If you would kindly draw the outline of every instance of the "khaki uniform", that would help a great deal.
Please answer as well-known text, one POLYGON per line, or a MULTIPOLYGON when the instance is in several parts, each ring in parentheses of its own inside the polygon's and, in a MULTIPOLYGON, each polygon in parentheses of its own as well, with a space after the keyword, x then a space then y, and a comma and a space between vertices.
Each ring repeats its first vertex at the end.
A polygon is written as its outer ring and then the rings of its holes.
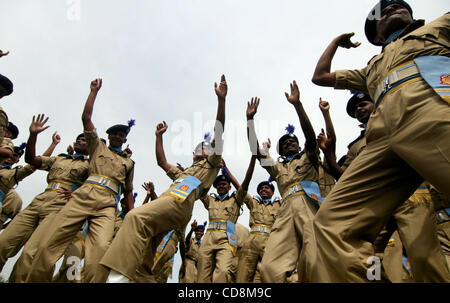
POLYGON ((265 203, 255 198, 253 198, 246 192, 244 192, 245 196, 244 201, 250 211, 250 220, 249 224, 251 229, 249 237, 244 247, 239 263, 239 267, 237 273, 237 283, 259 283, 261 280, 259 269, 259 264, 263 257, 267 240, 269 237, 270 231, 274 223, 281 204, 281 200, 276 200, 271 203, 265 203))
POLYGON ((237 282, 237 277, 239 268, 244 265, 240 263, 244 258, 244 248, 249 239, 250 233, 249 229, 245 226, 239 223, 236 223, 237 246, 236 258, 233 258, 231 274, 231 280, 232 284, 237 282))
MULTIPOLYGON (((2 142, 4 138, 5 132, 9 124, 8 117, 7 115, 0 106, 0 142, 2 142)), ((3 149, 3 146, 2 147, 3 149)))
POLYGON ((154 276, 157 283, 167 283, 168 278, 172 276, 173 266, 173 259, 175 255, 178 250, 178 243, 184 240, 184 231, 174 230, 170 236, 170 237, 163 247, 162 246, 164 243, 164 239, 159 245, 154 258, 153 265, 151 271, 154 276))
MULTIPOLYGON (((437 237, 437 231, 434 216, 434 210, 429 191, 424 183, 408 200, 395 209, 391 219, 387 224, 385 232, 381 232, 374 242, 375 254, 384 260, 383 252, 385 251, 387 243, 394 231, 398 229, 399 236, 397 241, 401 238, 409 259, 412 265, 412 270, 415 281, 419 282, 424 281, 440 281, 445 280, 448 273, 444 265, 445 261, 440 250, 440 246, 437 237)), ((342 168, 345 171, 353 160, 359 155, 366 146, 366 138, 363 130, 361 136, 355 141, 350 144, 346 159, 342 168)), ((392 270, 386 270, 386 273, 394 271, 392 270)), ((386 264, 391 263, 387 259, 386 264)), ((397 267, 398 270, 403 267, 397 267)), ((388 278, 392 278, 387 274, 388 278)))
POLYGON ((18 193, 13 189, 11 189, 4 197, 2 203, 2 207, 0 217, 0 228, 1 230, 5 222, 9 219, 14 219, 14 218, 20 211, 22 207, 22 200, 18 193))
POLYGON ((295 271, 302 248, 304 240, 304 226, 313 219, 316 212, 319 207, 309 199, 301 188, 300 181, 310 180, 319 183, 319 178, 318 165, 319 167, 318 150, 312 153, 305 152, 296 156, 292 161, 282 163, 272 160, 272 165, 264 166, 272 178, 276 182, 283 199, 282 203, 279 209, 277 217, 272 227, 269 238, 266 243, 265 252, 260 265, 261 280, 265 283, 278 283, 287 282, 288 277, 295 271), (296 183, 298 190, 292 192, 291 190, 296 183))
POLYGON ((442 252, 445 256, 448 270, 450 270, 450 199, 445 195, 441 193, 435 188, 431 185, 429 185, 429 188, 435 210, 435 214, 437 223, 437 235, 440 242, 442 252))
MULTIPOLYGON (((185 266, 184 271, 184 277, 181 278, 180 283, 197 283, 197 279, 198 273, 197 269, 198 267, 198 255, 202 240, 198 241, 194 238, 191 238, 189 248, 185 255, 185 259, 184 262, 185 266)), ((178 277, 181 277, 180 273, 178 277)))
MULTIPOLYGON (((367 282, 368 258, 373 255, 373 242, 398 206, 409 198, 421 183, 424 178, 448 195, 450 191, 450 106, 419 76, 389 91, 369 119, 366 134, 367 146, 352 163, 341 177, 321 207, 315 217, 310 236, 315 237, 311 250, 314 254, 307 255, 313 265, 305 281, 318 282, 367 282)), ((336 70, 336 88, 360 91, 368 91, 371 97, 375 99, 377 87, 391 71, 417 57, 435 55, 450 56, 450 51, 434 42, 416 39, 404 39, 412 35, 434 39, 446 45, 450 44, 448 33, 450 15, 447 14, 424 26, 417 22, 411 25, 407 31, 412 31, 388 44, 380 55, 374 57, 363 70, 336 70)))
POLYGON ((385 272, 389 279, 393 283, 409 283, 414 282, 412 276, 412 271, 410 272, 403 264, 403 247, 398 232, 394 232, 393 236, 390 239, 383 253, 383 257, 382 264, 385 272))
POLYGON ((131 280, 135 280, 135 273, 144 255, 150 251, 154 256, 157 246, 162 239, 161 237, 157 243, 153 238, 177 228, 183 229, 191 219, 194 202, 203 194, 207 193, 221 167, 221 155, 210 155, 207 159, 201 160, 196 162, 190 167, 182 171, 174 165, 166 174, 173 180, 190 176, 194 176, 202 182, 200 186, 190 193, 184 201, 180 202, 178 198, 171 194, 171 191, 180 183, 176 182, 156 200, 138 207, 130 211, 127 215, 116 237, 108 250, 102 259, 101 264, 122 274, 131 280), (145 249, 151 244, 152 250, 145 249), (122 257, 127 255, 127 259, 122 257))
MULTIPOLYGON (((245 196, 241 194, 242 190, 240 188, 237 194, 233 194, 222 200, 218 198, 208 195, 201 199, 209 214, 209 225, 203 238, 198 257, 198 277, 197 279, 199 283, 230 283, 232 280, 232 268, 233 261, 236 257, 236 251, 233 251, 229 242, 226 230, 226 222, 230 221, 235 225, 240 213, 240 209, 243 203, 243 199, 245 196), (213 223, 216 227, 211 227, 213 223), (219 224, 214 222, 220 222, 219 224)), ((237 230, 235 230, 237 239, 237 230)))
POLYGON ((110 245, 114 232, 116 204, 118 200, 117 193, 97 184, 87 183, 94 177, 101 177, 103 182, 108 182, 110 188, 114 183, 125 192, 133 191, 134 162, 127 158, 125 154, 120 155, 108 148, 100 139, 95 131, 84 131, 87 144, 87 149, 90 157, 89 164, 89 176, 86 182, 74 192, 70 200, 55 217, 45 235, 40 242, 39 249, 34 258, 30 272, 27 278, 27 282, 50 282, 52 278, 53 267, 76 236, 85 221, 89 218, 89 226, 87 232, 84 263, 82 276, 85 282, 105 282, 108 274, 107 270, 98 263, 110 245))
MULTIPOLYGON (((14 168, 6 167, 0 167, 0 190, 2 196, 0 200, 1 204, 0 205, 0 216, 3 212, 3 201, 6 197, 10 190, 26 177, 32 174, 36 170, 32 166, 28 165, 23 167, 19 166, 14 168)), ((8 209, 10 205, 9 205, 14 199, 14 194, 11 194, 6 201, 6 211, 10 213, 11 209, 8 209)), ((16 207, 12 207, 13 209, 16 207)))
POLYGON ((23 250, 21 257, 17 260, 10 278, 10 282, 24 282, 31 266, 33 256, 36 252, 41 236, 45 234, 48 227, 51 227, 51 221, 56 213, 58 213, 67 202, 55 191, 59 188, 71 189, 74 185, 79 186, 83 183, 87 176, 88 164, 87 158, 81 157, 74 159, 70 156, 62 155, 58 156, 50 157, 41 156, 42 162, 40 170, 48 171, 47 179, 48 185, 47 189, 43 192, 35 197, 31 203, 23 210, 19 213, 0 236, 0 263, 2 268, 7 259, 17 254, 22 247, 26 244, 27 248, 23 250))
MULTIPOLYGON (((81 260, 85 257, 85 253, 86 231, 88 226, 86 222, 83 226, 82 230, 78 233, 76 237, 68 247, 65 252, 62 264, 57 274, 53 278, 53 282, 62 283, 81 283, 83 279, 82 280, 81 273, 81 260), (75 270, 78 270, 79 275, 75 277, 75 270), (76 257, 75 261, 70 259, 68 259, 72 257, 76 257)), ((123 218, 119 210, 117 208, 116 213, 114 230, 114 234, 113 239, 119 229, 123 220, 123 218)))

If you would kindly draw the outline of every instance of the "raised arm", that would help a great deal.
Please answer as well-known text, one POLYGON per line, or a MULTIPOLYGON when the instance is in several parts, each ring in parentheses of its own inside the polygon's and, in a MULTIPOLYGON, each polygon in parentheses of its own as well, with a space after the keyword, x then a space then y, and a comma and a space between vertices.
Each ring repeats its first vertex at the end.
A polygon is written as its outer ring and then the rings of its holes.
POLYGON ((333 124, 331 119, 330 112, 329 113, 330 106, 329 102, 325 101, 320 98, 319 105, 321 111, 323 115, 325 123, 327 134, 332 138, 334 142, 334 147, 336 144, 336 136, 333 124))
POLYGON ((144 183, 142 186, 146 191, 146 196, 143 203, 144 204, 148 203, 150 200, 152 201, 158 198, 158 197, 155 192, 154 188, 154 184, 151 182, 146 182, 148 183, 144 183))
POLYGON ((45 125, 49 118, 44 116, 44 114, 39 114, 36 119, 34 115, 29 129, 30 133, 25 151, 25 162, 35 167, 36 168, 40 168, 42 164, 42 160, 40 156, 36 156, 36 147, 37 135, 41 132, 45 130, 51 126, 45 126, 45 125))
POLYGON ((85 106, 82 115, 82 120, 83 126, 85 131, 93 131, 95 128, 94 124, 93 124, 91 119, 95 100, 98 93, 102 85, 102 80, 103 79, 100 78, 93 80, 90 85, 90 93, 85 104, 85 106))
POLYGON ((326 136, 323 128, 321 133, 318 137, 317 140, 319 147, 322 151, 324 153, 325 159, 329 168, 331 175, 337 180, 339 179, 343 172, 342 168, 338 164, 336 159, 335 150, 335 142, 330 134, 329 135, 328 131, 326 136))
POLYGON ((296 110, 300 123, 303 133, 306 139, 305 147, 308 152, 314 152, 317 146, 316 136, 314 130, 310 121, 306 113, 300 100, 300 93, 295 79, 290 85, 291 92, 290 96, 286 91, 285 94, 287 101, 292 104, 296 110))
POLYGON ((236 189, 236 190, 239 189, 240 185, 236 178, 233 175, 226 165, 225 161, 222 158, 222 165, 223 165, 222 169, 225 169, 227 174, 229 177, 231 181, 231 182, 236 189))
POLYGON ((338 47, 351 48, 355 48, 362 44, 358 42, 354 43, 349 39, 355 34, 353 33, 347 33, 339 36, 334 39, 329 45, 320 58, 317 64, 312 80, 313 83, 320 86, 335 87, 336 80, 336 76, 335 72, 331 72, 331 66, 332 60, 336 52, 338 47))
POLYGON ((60 143, 61 139, 59 135, 58 135, 56 131, 52 136, 52 142, 45 152, 41 155, 45 156, 50 157, 52 154, 57 145, 60 143))
POLYGON ((255 128, 254 121, 254 117, 257 112, 257 110, 259 106, 260 100, 258 97, 254 97, 248 102, 247 107, 246 113, 247 123, 247 135, 252 155, 256 156, 258 160, 266 155, 261 154, 255 128))
POLYGON ((251 160, 246 173, 244 180, 241 185, 242 190, 247 191, 248 191, 249 185, 253 174, 256 161, 256 157, 257 156, 253 155, 251 156, 251 160))
POLYGON ((163 123, 159 123, 156 128, 155 134, 156 138, 155 151, 158 167, 159 165, 165 172, 169 171, 172 166, 172 165, 167 162, 165 155, 163 144, 163 135, 167 129, 169 127, 168 126, 164 120, 163 123))
POLYGON ((219 85, 215 82, 214 85, 216 94, 218 98, 218 104, 215 124, 214 131, 215 148, 216 154, 220 155, 222 153, 223 145, 223 134, 225 127, 225 102, 228 89, 227 83, 224 75, 221 76, 221 81, 219 85))
POLYGON ((133 209, 134 209, 134 202, 133 192, 131 191, 124 191, 123 196, 124 194, 125 202, 125 203, 129 212, 130 211, 133 209))
POLYGON ((9 51, 5 52, 4 53, 1 49, 0 52, 0 58, 4 56, 7 56, 10 52, 9 51))

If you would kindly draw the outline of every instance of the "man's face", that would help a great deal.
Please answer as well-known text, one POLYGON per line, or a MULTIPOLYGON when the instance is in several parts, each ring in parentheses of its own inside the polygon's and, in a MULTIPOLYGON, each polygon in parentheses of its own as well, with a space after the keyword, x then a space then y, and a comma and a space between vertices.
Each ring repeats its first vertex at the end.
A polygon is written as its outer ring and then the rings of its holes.
POLYGON ((283 156, 287 156, 295 154, 299 152, 300 150, 299 144, 297 142, 294 138, 289 138, 285 140, 284 141, 281 146, 282 154, 283 156))
POLYGON ((408 10, 404 7, 395 3, 388 6, 381 11, 381 18, 377 22, 376 29, 377 27, 377 36, 374 40, 382 41, 386 40, 391 34, 397 30, 405 28, 409 24, 413 22, 411 15, 408 10))
POLYGON ((195 232, 195 238, 196 240, 200 240, 203 236, 204 234, 204 230, 200 228, 198 229, 196 229, 195 232))
POLYGON ((108 136, 108 138, 110 146, 115 147, 119 147, 119 148, 127 141, 126 137, 126 133, 122 131, 115 131, 117 132, 110 133, 108 136))
POLYGON ((87 145, 86 140, 84 136, 80 136, 73 144, 75 152, 82 154, 87 154, 87 145))
POLYGON ((219 181, 216 188, 217 192, 219 195, 223 195, 227 193, 231 190, 231 184, 226 181, 219 181))
POLYGON ((355 116, 358 121, 362 123, 367 123, 369 119, 371 114, 374 110, 374 103, 366 100, 358 102, 355 106, 355 116))
POLYGON ((271 188, 271 187, 267 185, 263 185, 260 189, 258 193, 261 198, 265 199, 272 198, 272 197, 274 193, 271 188))

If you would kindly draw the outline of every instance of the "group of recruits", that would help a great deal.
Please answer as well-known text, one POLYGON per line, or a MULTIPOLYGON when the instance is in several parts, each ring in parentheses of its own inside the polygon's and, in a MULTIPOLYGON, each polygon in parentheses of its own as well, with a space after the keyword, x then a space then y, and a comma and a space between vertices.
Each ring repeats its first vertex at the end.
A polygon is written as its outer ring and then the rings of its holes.
MULTIPOLYGON (((92 80, 82 116, 83 131, 66 155, 50 156, 59 140, 55 134, 50 148, 40 157, 35 151, 38 134, 48 128, 44 114, 33 117, 26 149, 12 145, 19 132, 2 109, 0 117, 1 166, 0 171, 0 193, 2 225, 10 218, 0 235, 0 268, 23 248, 9 278, 9 282, 166 282, 179 243, 182 262, 179 282, 409 282, 450 282, 450 152, 450 13, 428 23, 413 19, 413 10, 404 0, 381 0, 370 13, 365 24, 365 32, 369 42, 383 49, 363 69, 330 71, 332 60, 338 48, 353 48, 361 45, 351 41, 352 33, 338 36, 330 44, 320 58, 313 76, 313 83, 322 86, 353 90, 353 95, 347 103, 347 113, 361 123, 361 135, 348 146, 348 153, 338 161, 335 153, 336 137, 326 100, 319 103, 327 129, 316 135, 301 102, 297 82, 293 82, 285 98, 295 108, 306 141, 302 149, 291 125, 286 128, 288 132, 279 139, 277 149, 280 155, 276 161, 269 154, 270 140, 259 146, 253 121, 261 99, 251 98, 246 109, 248 139, 252 155, 243 183, 239 184, 222 159, 227 83, 224 75, 214 86, 218 101, 213 141, 207 138, 195 148, 192 166, 185 168, 167 163, 163 146, 163 135, 169 126, 164 122, 157 124, 155 151, 158 164, 174 183, 158 197, 152 183, 143 183, 148 195, 143 204, 134 208, 133 182, 134 166, 129 148, 122 149, 133 123, 114 125, 107 130, 109 144, 99 137, 91 118, 96 97, 102 85, 102 78, 92 80), (46 170, 48 186, 22 212, 20 198, 12 188, 37 169, 46 170), (201 200, 209 214, 209 221, 200 226, 195 219, 188 234, 184 236, 196 200, 201 200), (271 178, 258 184, 255 197, 247 193, 257 159, 271 178), (236 223, 244 203, 250 211, 250 229, 236 223), (374 258, 379 257, 381 274, 370 275, 374 258), (54 275, 55 265, 63 255, 65 258, 58 274, 54 275), (28 165, 13 167, 23 153, 28 165), (272 181, 276 183, 282 199, 273 198, 275 189, 272 181), (75 276, 69 269, 74 264, 78 267, 75 276), (211 186, 215 187, 217 194, 207 194, 211 186), (232 185, 238 190, 230 195, 232 185)), ((0 98, 11 94, 13 85, 7 77, 1 75, 0 98)))

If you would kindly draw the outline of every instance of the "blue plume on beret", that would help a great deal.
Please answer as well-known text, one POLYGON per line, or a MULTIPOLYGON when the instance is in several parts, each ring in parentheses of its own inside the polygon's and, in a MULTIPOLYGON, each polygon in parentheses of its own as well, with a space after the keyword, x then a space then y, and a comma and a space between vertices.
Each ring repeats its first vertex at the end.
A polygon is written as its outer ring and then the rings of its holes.
POLYGON ((23 142, 19 147, 20 151, 21 150, 25 149, 27 145, 26 142, 23 142))
POLYGON ((138 194, 139 193, 134 193, 133 196, 134 200, 135 200, 138 194))
POLYGON ((360 93, 359 91, 349 90, 352 95, 356 95, 360 93))
POLYGON ((203 226, 205 226, 206 228, 207 222, 206 220, 203 224, 203 226))
POLYGON ((128 127, 130 127, 130 128, 135 125, 135 120, 134 119, 130 119, 127 123, 128 123, 128 127))
POLYGON ((269 182, 273 182, 275 180, 271 179, 273 178, 269 176, 268 181, 269 182))
POLYGON ((204 141, 209 143, 211 141, 212 137, 210 133, 209 132, 205 134, 204 137, 204 141))
POLYGON ((293 134, 295 130, 295 127, 293 125, 289 124, 288 125, 285 129, 286 130, 288 134, 293 134))
POLYGON ((228 171, 226 167, 222 167, 221 171, 222 175, 228 175, 228 171))

